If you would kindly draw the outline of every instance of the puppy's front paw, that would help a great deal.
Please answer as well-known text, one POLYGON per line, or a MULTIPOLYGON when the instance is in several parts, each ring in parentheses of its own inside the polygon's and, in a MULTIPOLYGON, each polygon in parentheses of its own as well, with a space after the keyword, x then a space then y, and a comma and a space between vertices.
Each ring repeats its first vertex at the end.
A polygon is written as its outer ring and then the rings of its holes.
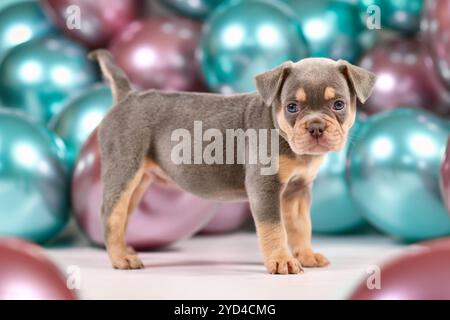
POLYGON ((135 254, 126 254, 126 255, 118 257, 111 258, 113 267, 117 269, 141 269, 145 267, 139 257, 135 254))
POLYGON ((316 253, 311 250, 294 250, 294 255, 304 268, 305 267, 323 267, 329 265, 329 262, 327 258, 321 254, 320 253, 316 253))
POLYGON ((266 260, 265 264, 267 269, 269 273, 274 274, 294 274, 303 273, 302 267, 297 259, 288 254, 278 254, 271 256, 266 260))

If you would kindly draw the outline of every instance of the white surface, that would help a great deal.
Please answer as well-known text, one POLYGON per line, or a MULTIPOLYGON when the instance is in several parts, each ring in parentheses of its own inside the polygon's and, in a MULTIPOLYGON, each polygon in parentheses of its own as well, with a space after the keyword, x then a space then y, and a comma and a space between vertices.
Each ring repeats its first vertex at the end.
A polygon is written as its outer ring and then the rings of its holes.
POLYGON ((266 273, 257 245, 256 235, 252 233, 239 233, 234 235, 218 236, 200 236, 179 243, 164 251, 139 253, 146 267, 142 270, 130 271, 115 270, 111 268, 105 250, 87 247, 47 249, 50 255, 63 271, 72 265, 78 266, 81 273, 81 287, 79 294, 82 299, 258 299, 345 299, 360 280, 368 276, 367 271, 371 265, 378 264, 393 254, 397 253, 405 247, 388 238, 376 235, 345 237, 314 237, 314 248, 328 257, 331 261, 331 265, 321 269, 305 269, 305 273, 300 275, 270 275, 266 273))

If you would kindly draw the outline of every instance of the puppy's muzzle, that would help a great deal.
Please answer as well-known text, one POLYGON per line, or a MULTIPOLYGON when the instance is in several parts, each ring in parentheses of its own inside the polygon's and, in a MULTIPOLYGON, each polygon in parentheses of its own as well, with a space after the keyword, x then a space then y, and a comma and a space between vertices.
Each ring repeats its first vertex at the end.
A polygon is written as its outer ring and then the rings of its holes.
POLYGON ((323 136, 323 134, 326 128, 325 127, 325 122, 319 119, 314 119, 307 124, 307 130, 313 138, 318 139, 323 136))

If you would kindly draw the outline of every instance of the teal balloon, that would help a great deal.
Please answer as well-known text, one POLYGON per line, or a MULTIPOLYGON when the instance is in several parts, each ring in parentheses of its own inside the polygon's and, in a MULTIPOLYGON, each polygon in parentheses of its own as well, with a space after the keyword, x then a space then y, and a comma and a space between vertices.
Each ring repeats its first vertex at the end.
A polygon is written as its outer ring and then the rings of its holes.
POLYGON ((182 0, 160 0, 163 4, 172 9, 177 13, 181 15, 196 19, 203 19, 207 17, 213 10, 216 7, 220 4, 228 0, 182 0))
POLYGON ((350 131, 346 145, 340 152, 331 152, 326 155, 314 182, 312 192, 312 199, 311 216, 313 232, 335 234, 355 231, 367 223, 361 214, 361 209, 352 198, 346 176, 346 172, 348 153, 349 148, 358 138, 358 134, 361 124, 358 116, 354 125, 350 131))
POLYGON ((78 44, 70 40, 57 36, 51 36, 33 40, 20 45, 10 50, 0 64, 0 100, 4 106, 18 109, 28 114, 35 119, 45 123, 62 109, 63 105, 67 98, 88 88, 98 79, 96 69, 93 63, 87 59, 87 51, 78 44))
POLYGON ((64 144, 61 139, 42 125, 29 120, 23 115, 4 109, 0 109, 0 236, 12 236, 24 238, 38 242, 43 242, 53 237, 65 226, 69 216, 69 185, 68 172, 64 162, 66 154, 64 144))
POLYGON ((5 9, 15 4, 16 4, 33 1, 33 2, 37 2, 39 0, 1 0, 0 3, 0 12, 5 9))
POLYGON ((67 159, 69 166, 72 168, 81 148, 89 136, 99 124, 111 106, 112 104, 112 95, 109 87, 103 86, 96 86, 78 96, 70 100, 61 112, 50 120, 49 127, 62 138, 66 146, 68 154, 67 159))
POLYGON ((233 1, 216 9, 207 22, 202 35, 200 56, 202 71, 207 84, 213 91, 225 93, 253 91, 255 89, 254 80, 255 76, 288 60, 296 61, 307 56, 308 52, 298 21, 292 13, 289 7, 281 2, 257 0, 247 0, 239 2, 233 1))
POLYGON ((327 57, 333 59, 344 59, 355 63, 362 53, 362 48, 360 42, 360 38, 364 29, 359 17, 359 13, 356 6, 346 2, 342 2, 334 0, 286 0, 293 12, 300 21, 304 35, 309 46, 311 55, 315 57, 327 57))
POLYGON ((439 190, 439 170, 443 157, 448 136, 450 132, 446 123, 434 115, 418 110, 400 108, 369 117, 358 133, 359 137, 350 149, 349 180, 352 196, 361 208, 362 213, 368 221, 381 230, 392 235, 408 241, 414 241, 443 236, 450 234, 450 216, 443 204, 439 190))
POLYGON ((48 34, 54 31, 54 30, 51 24, 45 16, 38 2, 32 1, 27 1, 13 4, 0 11, 0 59, 12 48, 20 44, 48 34))
POLYGON ((380 18, 381 27, 395 30, 405 34, 413 34, 419 31, 424 0, 358 0, 359 12, 364 24, 369 20, 370 24, 372 24, 374 18, 380 18), (377 6, 380 10, 373 11, 369 9, 373 6, 377 6))

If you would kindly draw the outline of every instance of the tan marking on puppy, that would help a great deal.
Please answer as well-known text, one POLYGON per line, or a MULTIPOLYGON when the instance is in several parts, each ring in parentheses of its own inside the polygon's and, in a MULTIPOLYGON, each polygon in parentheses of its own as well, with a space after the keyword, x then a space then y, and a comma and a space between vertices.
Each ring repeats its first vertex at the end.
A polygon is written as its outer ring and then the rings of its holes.
POLYGON ((305 102, 307 98, 306 95, 306 93, 303 88, 299 88, 296 92, 295 96, 296 96, 297 101, 301 102, 305 102))
POLYGON ((283 155, 280 155, 279 160, 279 169, 278 174, 280 182, 284 183, 288 183, 294 176, 299 176, 303 178, 308 183, 312 183, 318 171, 323 160, 324 156, 297 156, 294 158, 283 155))
POLYGON ((126 227, 128 223, 129 211, 135 204, 131 204, 131 200, 143 177, 145 169, 145 163, 143 163, 139 170, 136 173, 133 179, 129 183, 109 215, 106 222, 107 233, 106 240, 106 247, 114 268, 121 269, 139 269, 144 267, 142 262, 136 254, 130 254, 130 250, 127 249, 125 237, 126 237, 126 227))
POLYGON ((148 174, 144 173, 141 179, 133 193, 131 198, 129 207, 128 211, 128 215, 132 214, 139 203, 143 195, 150 185, 154 179, 148 174))
POLYGON ((169 186, 178 189, 178 190, 182 190, 173 180, 169 178, 167 174, 160 168, 160 166, 150 159, 147 159, 145 163, 145 172, 149 175, 151 176, 152 180, 153 181, 157 182, 162 185, 169 186))
POLYGON ((284 110, 281 107, 281 111, 278 111, 277 116, 277 121, 280 129, 286 134, 288 141, 291 141, 293 137, 294 131, 294 130, 288 123, 285 118, 282 110, 284 110))
POLYGON ((303 271, 298 260, 291 255, 287 249, 287 245, 286 232, 281 223, 276 224, 274 223, 257 223, 257 230, 260 246, 265 259, 265 265, 269 273, 274 274, 293 274, 302 273, 303 271))
POLYGON ((294 255, 303 266, 308 267, 319 267, 327 265, 329 261, 320 254, 317 254, 312 251, 311 240, 312 234, 311 230, 310 211, 310 188, 323 160, 323 156, 297 156, 293 158, 281 155, 279 159, 279 179, 285 186, 281 195, 281 213, 283 221, 287 234, 288 242, 294 255))
POLYGON ((330 100, 335 98, 335 89, 331 87, 327 86, 324 91, 324 99, 326 100, 330 100))
POLYGON ((351 103, 349 107, 350 109, 350 115, 344 122, 342 126, 344 128, 345 132, 348 132, 352 126, 353 126, 356 119, 356 114, 357 110, 356 103, 356 97, 353 97, 351 103))
POLYGON ((288 242, 292 250, 294 257, 296 257, 303 267, 322 267, 327 265, 330 263, 322 254, 313 252, 311 243, 312 233, 310 214, 310 196, 309 187, 305 186, 303 190, 298 191, 298 197, 293 197, 288 194, 283 195, 281 204, 283 221, 286 228, 288 238, 288 242))

